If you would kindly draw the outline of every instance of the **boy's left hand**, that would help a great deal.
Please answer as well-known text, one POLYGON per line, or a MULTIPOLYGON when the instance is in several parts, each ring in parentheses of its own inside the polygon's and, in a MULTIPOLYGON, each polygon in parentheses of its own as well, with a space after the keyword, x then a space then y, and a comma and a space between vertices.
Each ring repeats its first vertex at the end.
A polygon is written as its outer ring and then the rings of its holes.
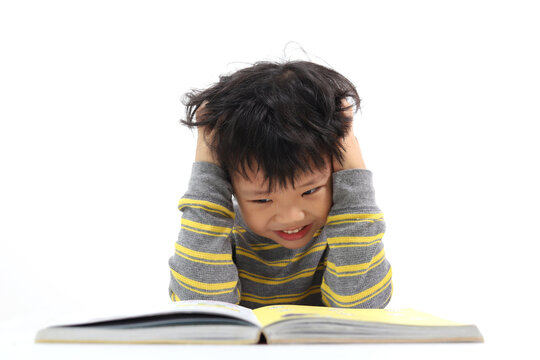
MULTIPOLYGON (((350 169, 366 169, 366 168, 361 151, 358 140, 354 134, 353 128, 352 121, 348 132, 342 140, 342 144, 344 145, 343 160, 341 164, 335 159, 333 159, 333 172, 350 169)), ((344 110, 347 116, 352 118, 353 116, 352 108, 347 109, 349 110, 344 110)), ((351 106, 344 98, 342 101, 344 107, 351 106)))
MULTIPOLYGON (((207 162, 215 164, 219 166, 219 164, 214 154, 208 144, 212 141, 213 131, 208 130, 203 127, 197 127, 198 137, 196 150, 195 157, 195 161, 200 162, 207 162)), ((196 112, 196 119, 197 121, 201 120, 204 116, 204 111, 207 101, 205 100, 196 112)))

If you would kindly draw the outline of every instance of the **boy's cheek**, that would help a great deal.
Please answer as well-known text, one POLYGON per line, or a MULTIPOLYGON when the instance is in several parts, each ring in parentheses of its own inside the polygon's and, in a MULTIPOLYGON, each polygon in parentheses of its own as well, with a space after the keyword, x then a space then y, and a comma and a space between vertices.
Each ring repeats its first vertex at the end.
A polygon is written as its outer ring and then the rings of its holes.
POLYGON ((259 223, 262 217, 254 206, 249 205, 238 201, 239 208, 242 218, 245 222, 249 229, 260 235, 260 229, 261 225, 259 223))

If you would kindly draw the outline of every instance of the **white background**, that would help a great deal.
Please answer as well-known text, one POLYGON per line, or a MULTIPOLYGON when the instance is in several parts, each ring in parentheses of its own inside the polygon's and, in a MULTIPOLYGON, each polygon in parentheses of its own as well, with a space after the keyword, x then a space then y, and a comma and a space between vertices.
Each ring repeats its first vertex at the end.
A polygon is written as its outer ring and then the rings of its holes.
POLYGON ((487 340, 480 351, 525 351, 536 337, 529 333, 538 319, 538 215, 540 88, 539 14, 533 1, 344 1, 333 4, 329 1, 1 1, 0 9, 0 320, 4 350, 17 352, 30 348, 34 331, 59 315, 95 312, 107 314, 122 305, 151 307, 168 301, 168 258, 172 255, 181 217, 175 206, 186 188, 194 152, 195 136, 178 122, 184 115, 181 96, 192 88, 206 88, 220 76, 260 60, 308 59, 333 67, 356 85, 363 102, 354 124, 368 168, 373 171, 378 204, 386 214, 387 230, 384 241, 394 274, 394 296, 389 308, 411 307, 451 319, 477 324, 487 340))

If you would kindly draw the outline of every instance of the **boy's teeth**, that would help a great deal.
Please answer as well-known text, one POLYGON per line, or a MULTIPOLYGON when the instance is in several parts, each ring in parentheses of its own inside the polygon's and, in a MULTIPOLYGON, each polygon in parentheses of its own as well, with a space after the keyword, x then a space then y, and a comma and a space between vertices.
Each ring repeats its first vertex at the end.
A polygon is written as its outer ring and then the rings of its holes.
POLYGON ((299 232, 302 228, 303 230, 303 226, 299 228, 294 230, 289 231, 285 230, 282 231, 288 234, 291 234, 299 232))

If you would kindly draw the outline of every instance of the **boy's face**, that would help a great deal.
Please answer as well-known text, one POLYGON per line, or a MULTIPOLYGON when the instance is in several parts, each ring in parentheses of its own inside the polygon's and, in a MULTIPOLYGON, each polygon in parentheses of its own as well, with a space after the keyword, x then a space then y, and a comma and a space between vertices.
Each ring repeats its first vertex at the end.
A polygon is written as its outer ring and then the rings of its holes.
POLYGON ((261 173, 248 170, 249 181, 236 173, 232 178, 232 183, 234 191, 242 216, 250 230, 260 236, 268 238, 289 249, 295 249, 300 248, 310 243, 316 231, 324 226, 332 204, 332 173, 329 161, 324 170, 301 175, 295 182, 295 188, 289 185, 285 188, 277 188, 272 192, 268 193, 268 186, 261 173))

